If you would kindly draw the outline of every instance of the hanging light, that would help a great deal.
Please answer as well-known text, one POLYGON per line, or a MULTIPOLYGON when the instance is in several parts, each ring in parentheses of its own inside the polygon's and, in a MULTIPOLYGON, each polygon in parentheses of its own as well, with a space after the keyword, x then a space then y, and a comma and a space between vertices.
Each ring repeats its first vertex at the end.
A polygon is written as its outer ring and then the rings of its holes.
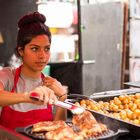
POLYGON ((50 2, 42 1, 44 2, 40 2, 36 3, 38 4, 38 11, 46 16, 46 24, 50 27, 55 28, 53 27, 62 28, 66 28, 70 27, 73 21, 73 7, 72 3, 68 2, 56 2, 48 1, 50 2))

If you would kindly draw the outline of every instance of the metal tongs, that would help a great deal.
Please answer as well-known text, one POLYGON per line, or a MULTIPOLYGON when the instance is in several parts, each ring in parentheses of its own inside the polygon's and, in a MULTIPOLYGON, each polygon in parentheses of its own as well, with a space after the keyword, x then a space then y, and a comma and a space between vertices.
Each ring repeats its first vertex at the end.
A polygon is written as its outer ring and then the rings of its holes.
MULTIPOLYGON (((85 110, 83 107, 75 105, 75 104, 68 102, 67 102, 63 101, 65 102, 59 101, 55 102, 54 101, 53 105, 61 107, 69 110, 74 114, 80 114, 84 112, 85 110)), ((40 101, 39 98, 38 94, 34 92, 30 94, 30 98, 37 101, 40 101)))
POLYGON ((55 103, 53 104, 55 105, 69 110, 74 114, 80 114, 84 112, 85 110, 83 107, 75 105, 75 104, 67 102, 58 101, 55 103))

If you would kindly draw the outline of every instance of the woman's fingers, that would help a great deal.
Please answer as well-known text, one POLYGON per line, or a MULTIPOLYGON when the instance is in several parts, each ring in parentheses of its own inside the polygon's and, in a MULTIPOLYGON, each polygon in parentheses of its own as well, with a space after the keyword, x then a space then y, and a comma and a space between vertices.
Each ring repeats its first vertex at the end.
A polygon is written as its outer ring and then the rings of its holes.
POLYGON ((43 101, 43 104, 52 104, 58 100, 55 94, 54 95, 54 91, 49 88, 45 86, 41 86, 34 89, 34 90, 30 92, 30 96, 32 92, 33 93, 36 93, 39 100, 39 101, 43 101))
POLYGON ((55 78, 50 77, 46 77, 43 81, 43 84, 46 86, 51 86, 57 83, 58 85, 57 81, 58 82, 55 78))
MULTIPOLYGON (((54 92, 52 92, 50 93, 50 97, 49 97, 49 104, 52 104, 58 100, 57 97, 55 96, 54 92)), ((52 91, 52 90, 51 90, 52 91)))
POLYGON ((42 92, 42 87, 40 87, 42 86, 38 87, 34 90, 39 94, 39 100, 42 101, 44 100, 44 96, 42 92))
POLYGON ((48 101, 49 96, 47 95, 49 94, 47 90, 46 91, 45 87, 41 86, 40 88, 41 94, 40 98, 41 97, 40 99, 45 103, 49 102, 48 101))
POLYGON ((47 104, 53 104, 57 99, 54 93, 55 92, 45 86, 43 86, 39 89, 41 89, 43 96, 44 105, 45 104, 49 103, 47 104))
POLYGON ((46 77, 43 81, 43 85, 49 88, 54 91, 57 96, 60 96, 66 93, 67 92, 60 82, 58 81, 54 78, 50 77, 46 77))

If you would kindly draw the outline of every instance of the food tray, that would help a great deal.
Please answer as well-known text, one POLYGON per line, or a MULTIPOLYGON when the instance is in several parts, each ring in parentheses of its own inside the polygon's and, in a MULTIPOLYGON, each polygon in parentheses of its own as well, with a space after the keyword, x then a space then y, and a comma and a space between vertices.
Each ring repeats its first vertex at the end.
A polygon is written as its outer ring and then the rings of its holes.
MULTIPOLYGON (((123 120, 115 118, 105 114, 100 113, 96 111, 87 109, 88 110, 97 118, 97 121, 102 121, 102 123, 108 124, 108 126, 112 128, 115 124, 115 127, 120 128, 128 129, 132 135, 139 137, 140 137, 139 130, 140 132, 140 126, 138 125, 132 124, 134 123, 127 122, 123 120)), ((87 97, 83 95, 83 99, 87 99, 89 98, 90 100, 101 101, 101 100, 104 101, 108 101, 122 94, 121 91, 119 95, 119 93, 113 95, 109 94, 105 96, 105 95, 92 96, 92 99, 91 97, 87 97)), ((78 95, 74 94, 76 95, 69 95, 69 99, 70 97, 69 101, 70 101, 74 103, 74 102, 82 100, 82 95, 78 96, 80 95, 76 94, 78 95)), ((128 94, 134 94, 138 92, 136 92, 129 92, 128 94)), ((126 92, 124 93, 127 94, 126 92)))

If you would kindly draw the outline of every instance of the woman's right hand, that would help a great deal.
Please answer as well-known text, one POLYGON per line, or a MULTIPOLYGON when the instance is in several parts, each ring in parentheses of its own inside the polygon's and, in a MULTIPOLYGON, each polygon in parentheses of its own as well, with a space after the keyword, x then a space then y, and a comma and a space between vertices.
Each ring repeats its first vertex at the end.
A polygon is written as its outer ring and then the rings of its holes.
POLYGON ((36 104, 52 104, 58 100, 55 94, 54 95, 54 91, 49 88, 45 86, 40 86, 36 88, 30 92, 26 92, 25 95, 26 99, 30 102, 36 104), (31 98, 32 96, 37 97, 38 101, 36 100, 34 100, 31 98))

